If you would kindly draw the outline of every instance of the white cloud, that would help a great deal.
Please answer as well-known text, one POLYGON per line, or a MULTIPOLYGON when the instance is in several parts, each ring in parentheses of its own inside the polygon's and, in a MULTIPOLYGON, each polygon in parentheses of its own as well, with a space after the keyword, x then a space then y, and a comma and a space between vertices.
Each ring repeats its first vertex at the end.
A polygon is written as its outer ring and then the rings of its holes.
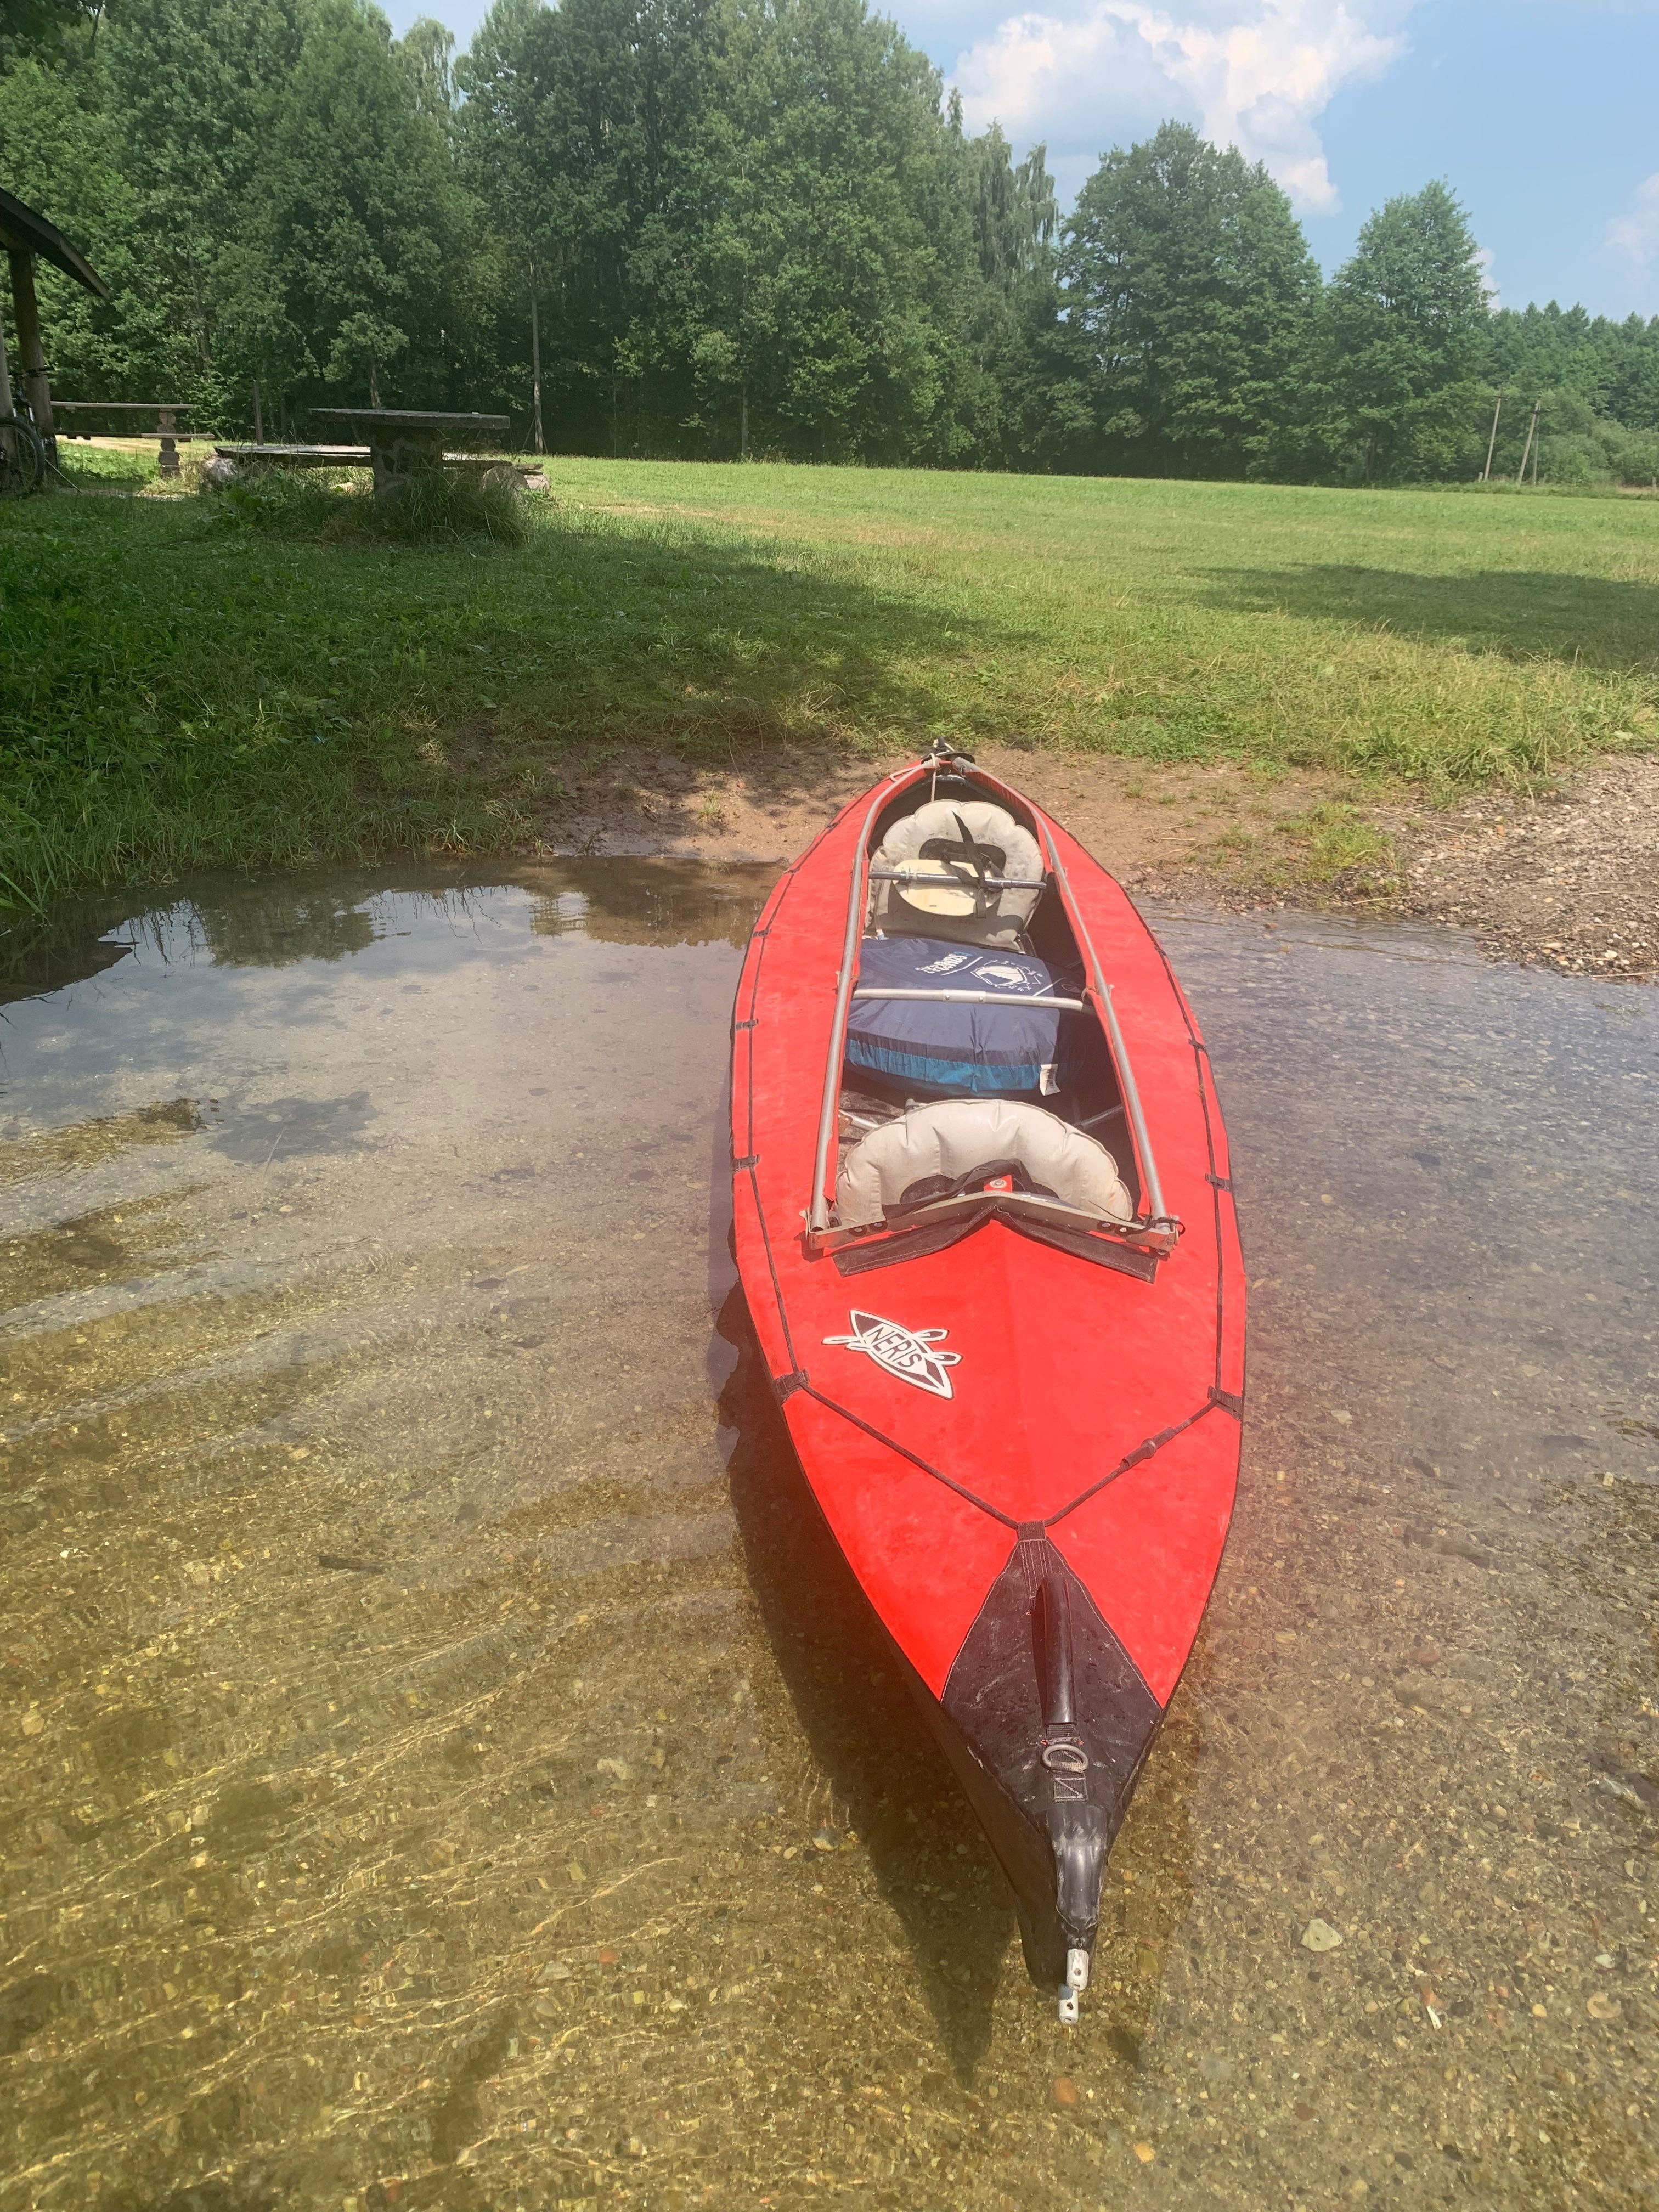
POLYGON ((1171 114, 1191 120, 1212 140, 1261 161, 1304 213, 1330 214, 1339 204, 1315 122, 1340 88, 1380 76, 1406 49, 1398 25, 1410 10, 1411 0, 1190 0, 1180 16, 1137 0, 1088 0, 1079 12, 1064 16, 1033 11, 1009 17, 960 57, 954 72, 969 122, 976 129, 997 118, 1017 143, 1045 137, 1065 167, 1171 114))
POLYGON ((1493 279, 1495 255, 1492 248, 1481 247, 1477 250, 1474 258, 1480 270, 1489 310, 1496 313, 1503 305, 1498 286, 1493 279))
POLYGON ((1632 275, 1642 279, 1659 270, 1659 172, 1655 173, 1635 190, 1628 211, 1609 221, 1603 246, 1603 256, 1624 263, 1632 275))

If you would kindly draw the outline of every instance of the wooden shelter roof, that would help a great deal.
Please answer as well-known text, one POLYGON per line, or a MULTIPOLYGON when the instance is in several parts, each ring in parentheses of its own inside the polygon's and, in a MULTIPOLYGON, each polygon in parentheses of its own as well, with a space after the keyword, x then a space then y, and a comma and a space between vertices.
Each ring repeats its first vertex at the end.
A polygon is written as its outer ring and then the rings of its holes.
POLYGON ((0 187, 0 246, 9 251, 21 251, 47 260, 100 298, 109 299, 108 288, 79 252, 45 216, 0 187))

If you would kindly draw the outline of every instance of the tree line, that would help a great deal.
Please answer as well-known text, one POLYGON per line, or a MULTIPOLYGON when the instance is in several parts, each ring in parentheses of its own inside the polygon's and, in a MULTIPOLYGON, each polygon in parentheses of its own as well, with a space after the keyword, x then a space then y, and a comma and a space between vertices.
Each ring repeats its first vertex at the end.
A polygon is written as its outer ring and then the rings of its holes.
POLYGON ((1498 392, 1508 393, 1490 461, 1494 476, 1516 474, 1534 403, 1542 400, 1541 477, 1558 481, 1659 479, 1659 320, 1590 319, 1580 307, 1490 311, 1475 241, 1451 188, 1437 181, 1372 213, 1343 268, 1324 280, 1287 198, 1263 168, 1174 123, 1103 159, 1064 217, 1040 147, 1018 163, 999 127, 972 136, 934 67, 860 0, 498 0, 465 52, 427 19, 398 40, 369 0, 9 0, 0 35, 0 179, 77 240, 112 288, 105 304, 42 272, 54 384, 68 398, 178 400, 220 430, 247 429, 257 382, 267 428, 302 434, 309 406, 359 403, 506 410, 519 441, 566 451, 1380 483, 1464 479, 1482 473, 1498 392))

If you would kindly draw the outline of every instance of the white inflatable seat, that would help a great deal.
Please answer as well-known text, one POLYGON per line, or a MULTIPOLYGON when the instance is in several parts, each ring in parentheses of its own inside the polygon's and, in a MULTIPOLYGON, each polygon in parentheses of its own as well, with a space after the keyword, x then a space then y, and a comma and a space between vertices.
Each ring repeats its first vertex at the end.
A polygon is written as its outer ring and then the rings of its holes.
POLYGON ((1006 810, 986 800, 933 800, 891 824, 873 856, 873 866, 938 873, 940 888, 872 881, 867 927, 889 934, 918 934, 974 944, 1018 946, 1040 896, 1045 864, 1037 842, 1006 810), (970 870, 949 864, 951 854, 967 855, 961 832, 966 828, 986 874, 1021 879, 1036 888, 975 891, 970 870))
POLYGON ((870 1133, 842 1156, 836 1182, 836 1214, 842 1227, 860 1227, 881 1222, 884 1208, 899 1204, 911 1188, 933 1176, 956 1181, 1000 1162, 1018 1161, 1032 1182, 1072 1209, 1096 1219, 1125 1224, 1133 1218, 1133 1203, 1111 1153, 1099 1141, 1037 1106, 999 1097, 946 1100, 914 1109, 870 1133))

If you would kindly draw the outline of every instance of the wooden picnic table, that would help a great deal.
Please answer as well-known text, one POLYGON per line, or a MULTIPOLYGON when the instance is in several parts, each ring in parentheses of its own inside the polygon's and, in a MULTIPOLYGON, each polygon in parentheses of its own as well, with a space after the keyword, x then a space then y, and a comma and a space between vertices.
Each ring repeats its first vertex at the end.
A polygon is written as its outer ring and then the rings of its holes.
POLYGON ((510 428, 507 416, 368 408, 311 409, 313 421, 353 426, 369 446, 376 495, 380 496, 410 477, 444 467, 447 448, 477 444, 510 428))
MULTIPOLYGON (((159 444, 158 473, 161 477, 177 477, 181 473, 177 448, 178 441, 191 442, 192 434, 188 428, 179 428, 180 418, 188 418, 195 410, 175 403, 123 403, 86 401, 78 402, 58 399, 53 403, 56 414, 84 415, 141 414, 155 417, 159 444)), ((68 429, 64 434, 89 441, 96 434, 93 430, 68 429)))

